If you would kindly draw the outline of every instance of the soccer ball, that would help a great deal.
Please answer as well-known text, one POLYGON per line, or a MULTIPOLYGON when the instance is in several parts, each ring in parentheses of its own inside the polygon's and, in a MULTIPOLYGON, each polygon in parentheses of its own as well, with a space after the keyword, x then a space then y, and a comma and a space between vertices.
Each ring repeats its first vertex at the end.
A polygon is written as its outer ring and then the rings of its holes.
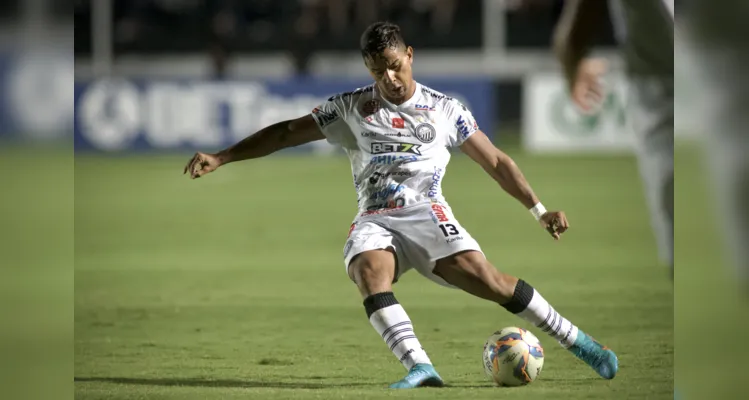
POLYGON ((500 386, 519 386, 526 385, 534 381, 539 375, 542 369, 544 361, 544 354, 543 349, 538 338, 529 331, 518 327, 506 327, 496 332, 490 336, 484 345, 483 352, 483 363, 485 372, 490 379, 500 386))

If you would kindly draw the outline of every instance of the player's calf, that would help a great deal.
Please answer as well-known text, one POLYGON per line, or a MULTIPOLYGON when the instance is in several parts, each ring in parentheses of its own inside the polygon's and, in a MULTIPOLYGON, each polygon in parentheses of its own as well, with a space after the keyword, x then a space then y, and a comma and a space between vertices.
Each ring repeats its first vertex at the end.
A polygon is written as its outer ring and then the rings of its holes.
POLYGON ((534 288, 524 281, 510 275, 502 273, 489 263, 481 253, 476 251, 471 251, 454 255, 438 261, 435 268, 434 273, 440 276, 449 283, 469 293, 488 300, 496 302, 510 312, 530 322, 559 341, 563 346, 568 347, 572 345, 576 338, 578 329, 566 319, 559 315, 534 288))
POLYGON ((437 261, 434 271, 435 274, 441 277, 447 282, 477 297, 502 304, 511 301, 518 279, 510 275, 502 273, 492 266, 479 251, 465 251, 437 261))

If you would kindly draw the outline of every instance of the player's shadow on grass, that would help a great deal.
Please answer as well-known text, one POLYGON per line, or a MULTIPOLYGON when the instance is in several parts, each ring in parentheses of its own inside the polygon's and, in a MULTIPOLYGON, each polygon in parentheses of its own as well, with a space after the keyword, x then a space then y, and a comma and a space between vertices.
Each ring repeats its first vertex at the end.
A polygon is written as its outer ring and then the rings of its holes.
MULTIPOLYGON (((229 380, 219 379, 215 380, 195 378, 137 378, 115 377, 75 377, 74 382, 86 382, 109 383, 132 385, 159 386, 176 387, 180 386, 185 387, 204 387, 227 388, 265 388, 288 389, 321 389, 343 387, 381 386, 381 384, 373 383, 339 383, 333 384, 306 382, 285 382, 263 381, 237 380, 229 380)), ((301 378, 304 379, 315 379, 313 378, 301 378)))
MULTIPOLYGON (((448 383, 444 386, 448 388, 471 389, 482 389, 486 388, 504 390, 520 390, 525 386, 513 387, 500 387, 490 382, 482 383, 470 383, 448 383)), ((587 377, 585 378, 544 378, 542 382, 553 382, 553 384, 562 384, 570 386, 570 385, 589 386, 594 381, 599 381, 602 379, 595 377, 587 377)))

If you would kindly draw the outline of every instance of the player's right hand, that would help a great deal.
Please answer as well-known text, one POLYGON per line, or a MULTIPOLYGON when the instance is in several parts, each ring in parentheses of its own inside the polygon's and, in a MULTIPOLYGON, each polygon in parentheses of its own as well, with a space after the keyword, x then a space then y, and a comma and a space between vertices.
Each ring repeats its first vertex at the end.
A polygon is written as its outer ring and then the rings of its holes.
POLYGON ((197 152, 190 160, 185 167, 183 174, 189 173, 192 180, 214 171, 222 164, 219 158, 216 154, 212 154, 197 152))

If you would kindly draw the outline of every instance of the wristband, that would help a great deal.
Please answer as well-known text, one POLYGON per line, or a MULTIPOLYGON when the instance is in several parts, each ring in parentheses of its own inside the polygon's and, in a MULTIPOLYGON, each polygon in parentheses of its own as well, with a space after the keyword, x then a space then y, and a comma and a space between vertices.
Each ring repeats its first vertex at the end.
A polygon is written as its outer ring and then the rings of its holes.
POLYGON ((537 221, 540 220, 541 216, 543 216, 547 211, 543 205, 543 204, 539 202, 529 210, 534 217, 537 221))

